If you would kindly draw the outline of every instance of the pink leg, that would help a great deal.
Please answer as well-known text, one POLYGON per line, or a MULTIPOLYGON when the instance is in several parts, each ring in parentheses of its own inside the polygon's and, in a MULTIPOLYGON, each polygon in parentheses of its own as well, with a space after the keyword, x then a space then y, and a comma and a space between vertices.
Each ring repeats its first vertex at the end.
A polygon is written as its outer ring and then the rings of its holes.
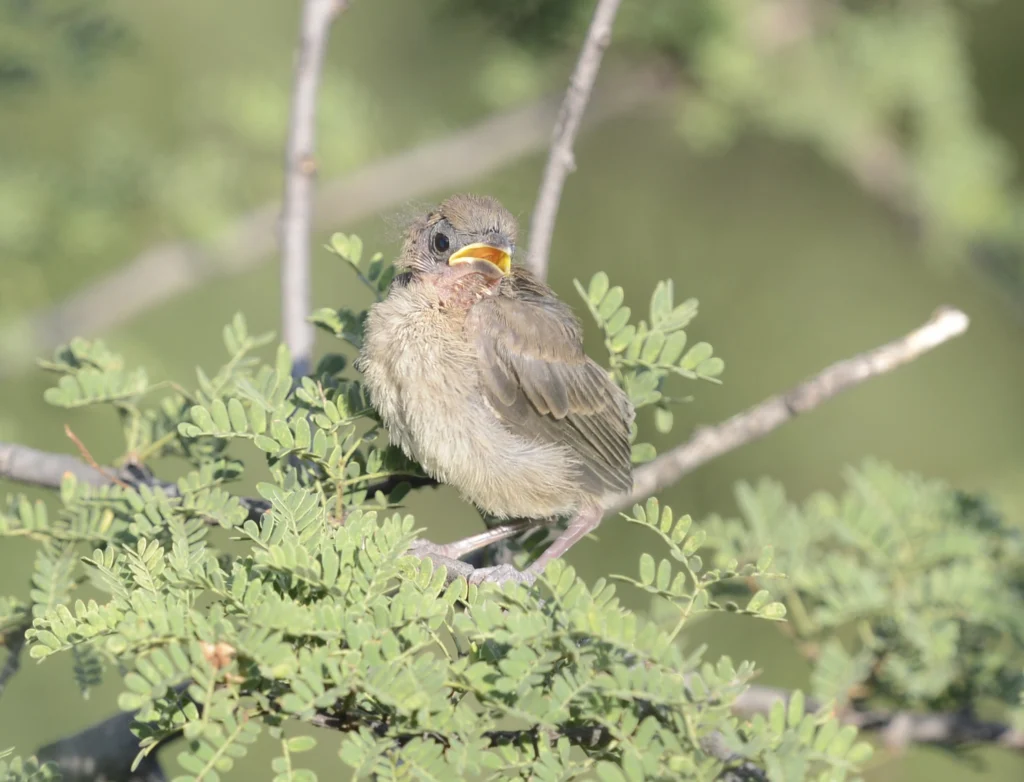
POLYGON ((598 527, 603 517, 603 509, 591 506, 582 508, 569 523, 566 529, 534 562, 521 572, 509 565, 502 565, 491 568, 479 568, 470 578, 471 583, 480 583, 484 581, 499 583, 512 580, 531 585, 550 562, 564 555, 575 543, 598 527))
MULTIPOLYGON (((493 527, 485 531, 448 544, 432 544, 428 546, 431 553, 452 559, 459 559, 490 544, 516 536, 546 523, 533 520, 518 520, 502 525, 493 527)), ((419 550, 425 550, 424 544, 418 544, 419 550)))

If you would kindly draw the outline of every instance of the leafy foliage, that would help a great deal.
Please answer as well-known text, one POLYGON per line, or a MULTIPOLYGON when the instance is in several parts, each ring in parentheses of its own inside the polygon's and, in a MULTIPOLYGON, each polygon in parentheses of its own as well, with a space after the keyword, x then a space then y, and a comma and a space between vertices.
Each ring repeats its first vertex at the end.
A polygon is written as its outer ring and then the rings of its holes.
MULTIPOLYGON (((4 625, 27 626, 28 654, 37 660, 73 653, 76 679, 86 693, 110 669, 123 676, 119 706, 136 712, 142 757, 179 732, 185 741, 177 759, 189 779, 218 780, 258 740, 278 743, 272 770, 283 781, 315 778, 301 762, 314 737, 283 735, 284 723, 297 721, 341 731, 339 758, 357 777, 569 779, 594 772, 600 779, 716 779, 729 768, 798 769, 829 779, 847 779, 870 751, 826 711, 750 721, 732 715, 731 706, 755 673, 753 662, 708 661, 701 649, 684 653, 679 638, 694 617, 724 610, 780 621, 786 611, 761 590, 741 607, 716 596, 734 580, 769 577, 770 552, 752 564, 704 568, 699 553, 706 536, 653 499, 627 517, 660 540, 666 559, 643 553, 636 575, 613 577, 670 608, 655 622, 622 608, 611 578, 587 586, 561 561, 548 568, 536 589, 469 585, 408 552, 419 530, 413 518, 394 509, 404 490, 395 483, 420 471, 379 442, 379 425, 357 378, 345 376, 345 356, 325 357, 313 375, 292 386, 288 353, 280 348, 271 364, 256 357, 272 338, 250 333, 240 315, 222 333, 229 359, 212 375, 198 370, 196 390, 150 381, 100 344, 76 341, 42 364, 60 377, 46 400, 67 408, 107 406, 119 412, 132 481, 95 488, 67 475, 61 487, 59 512, 15 496, 0 517, 0 535, 28 537, 39 544, 29 601, 2 604, 4 625), (271 479, 257 483, 258 500, 228 493, 244 465, 262 456, 271 479), (185 473, 174 483, 160 482, 141 466, 144 457, 184 461, 185 473), (392 487, 370 496, 380 480, 392 487)), ((673 305, 671 283, 660 284, 652 301, 651 324, 630 325, 640 346, 612 352, 613 372, 641 405, 654 403, 653 395, 636 396, 644 376, 714 377, 720 368, 706 348, 651 350, 647 345, 677 337, 695 314, 695 304, 673 305)), ((364 267, 358 238, 335 236, 331 246, 379 296, 393 273, 375 256, 364 267)), ((314 316, 352 349, 360 343, 363 312, 314 316)), ((590 302, 610 341, 619 333, 608 325, 607 290, 590 302)))
POLYGON ((839 498, 817 493, 799 507, 787 500, 781 485, 765 480, 754 486, 742 483, 736 491, 742 519, 709 518, 703 525, 717 550, 715 561, 753 561, 768 541, 787 541, 776 556, 777 565, 788 575, 786 579, 756 579, 758 586, 788 606, 792 631, 814 664, 811 687, 816 696, 843 704, 852 699, 913 709, 955 709, 995 700, 1016 708, 1024 691, 1024 534, 1007 524, 979 499, 955 491, 941 482, 899 473, 886 464, 870 461, 847 474, 848 491, 839 498))
MULTIPOLYGON (((1020 719, 1024 662, 1022 537, 976 499, 873 462, 847 476, 852 489, 840 500, 818 494, 798 509, 770 481, 737 489, 743 519, 712 518, 699 527, 652 498, 623 517, 653 537, 633 573, 611 575, 588 586, 561 560, 549 566, 534 589, 472 585, 409 553, 420 529, 398 505, 420 468, 379 443, 381 431, 358 378, 347 374, 351 352, 360 345, 365 312, 324 310, 312 317, 349 352, 322 358, 313 375, 293 384, 287 350, 261 359, 273 336, 250 334, 240 314, 222 332, 228 360, 212 375, 197 369, 196 389, 150 380, 100 343, 76 340, 40 364, 59 378, 45 398, 64 408, 107 407, 117 411, 126 444, 117 482, 97 487, 65 476, 58 509, 14 495, 0 514, 0 534, 38 543, 28 597, 0 599, 0 633, 23 633, 32 659, 72 654, 76 682, 85 695, 112 669, 123 678, 119 707, 135 711, 141 758, 180 734, 182 779, 219 780, 256 742, 273 742, 276 780, 315 780, 302 755, 317 743, 313 735, 284 735, 287 722, 333 729, 340 734, 338 758, 357 778, 714 779, 853 779, 872 751, 835 717, 837 707, 872 702, 945 710, 999 701, 1020 719), (688 627, 717 612, 773 621, 813 660, 812 705, 799 691, 764 714, 734 709, 755 674, 754 662, 708 661, 704 648, 683 651, 688 627), (267 471, 253 499, 230 491, 247 466, 267 471), (185 470, 174 483, 158 480, 142 463, 157 458, 177 461, 185 470), (615 584, 650 597, 649 619, 622 607, 615 584)), ((612 374, 639 407, 665 409, 670 378, 716 380, 723 366, 706 343, 686 344, 697 301, 675 303, 671 281, 657 284, 648 319, 633 324, 621 290, 598 274, 580 291, 605 338, 612 374)), ((337 234, 330 245, 376 297, 384 294, 392 273, 375 254, 365 265, 359 238, 337 234)), ((10 779, 46 779, 33 761, 10 761, 10 779)))
MULTIPOLYGON (((654 404, 654 421, 659 433, 670 433, 675 417, 669 405, 686 400, 673 398, 665 393, 665 382, 672 376, 715 382, 724 369, 723 359, 713 356, 713 347, 706 342, 698 342, 687 348, 688 337, 684 330, 697 315, 698 301, 691 297, 677 306, 674 302, 674 284, 671 279, 658 282, 650 300, 650 326, 644 319, 631 324, 631 309, 623 304, 625 294, 620 286, 611 286, 607 274, 600 272, 593 276, 586 289, 578 280, 574 280, 575 287, 586 303, 591 314, 604 333, 613 376, 626 391, 636 409, 654 404)), ((633 446, 633 462, 651 461, 656 455, 656 449, 649 443, 640 443, 633 446)))
POLYGON ((13 755, 13 749, 0 750, 0 779, 4 782, 46 782, 59 779, 56 769, 52 764, 40 763, 35 757, 23 758, 13 755))

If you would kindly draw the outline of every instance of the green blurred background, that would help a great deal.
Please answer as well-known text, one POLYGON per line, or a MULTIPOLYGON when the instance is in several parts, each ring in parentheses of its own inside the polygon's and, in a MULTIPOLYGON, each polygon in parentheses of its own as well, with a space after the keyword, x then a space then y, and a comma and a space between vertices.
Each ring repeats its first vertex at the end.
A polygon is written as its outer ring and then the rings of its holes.
MULTIPOLYGON (((972 319, 968 335, 898 372, 866 384, 765 439, 706 466, 662 496, 696 518, 733 509, 733 484, 767 475, 781 479, 794 499, 818 489, 838 490, 843 467, 870 455, 987 495, 1013 519, 1024 513, 1024 333, 1018 288, 1021 223, 1014 163, 1024 152, 1024 6, 1019 1, 819 3, 815 9, 848 6, 864 29, 842 28, 817 51, 767 55, 762 69, 736 41, 756 3, 740 0, 626 0, 605 73, 625 77, 654 63, 674 80, 663 96, 587 129, 577 144, 578 170, 568 181, 553 248, 551 283, 575 304, 572 281, 602 269, 627 290, 627 303, 642 310, 657 279, 674 277, 678 297, 697 296, 702 306, 692 334, 711 343, 727 363, 723 386, 696 385, 694 401, 676 412, 676 432, 654 441, 665 448, 699 424, 715 422, 837 360, 888 340, 921 323, 940 303, 962 307, 972 319), (905 143, 914 177, 912 221, 861 181, 848 153, 881 116, 905 143), (903 106, 907 95, 921 96, 918 114, 903 106)), ((71 450, 62 428, 68 422, 101 462, 121 455, 113 420, 50 410, 41 399, 48 380, 27 360, 48 344, 29 319, 162 242, 214 243, 232 220, 279 197, 298 3, 267 0, 74 2, 3 0, 0 17, 0 438, 52 450, 71 450)), ((333 29, 320 106, 318 155, 321 183, 564 88, 589 2, 450 0, 355 0, 333 29)), ((213 369, 222 360, 219 327, 241 310, 253 331, 278 328, 277 268, 272 246, 263 262, 236 274, 220 274, 101 335, 152 375, 192 382, 196 364, 213 369)), ((109 684, 81 702, 65 660, 25 666, 0 701, 0 748, 14 745, 22 754, 112 713, 116 688, 109 684)), ((706 621, 686 642, 760 663, 766 684, 805 685, 805 667, 776 629, 750 619, 706 621)), ((914 749, 901 759, 880 753, 871 764, 870 780, 1014 780, 1024 778, 1020 756, 985 749, 954 760, 939 750, 914 749)), ((541 149, 461 187, 496 195, 526 221, 545 158, 541 149)), ((642 545, 612 520, 569 557, 587 579, 632 568, 642 545)), ((478 515, 445 488, 414 495, 409 507, 439 541, 477 530, 478 515)), ((399 194, 391 206, 364 220, 322 227, 360 234, 368 246, 393 254, 402 220, 422 202, 399 194)), ((330 254, 315 252, 314 306, 366 303, 364 293, 330 254)), ((0 593, 23 593, 31 567, 28 546, 0 549, 0 593)), ((262 778, 271 756, 253 751, 231 778, 262 778)), ((328 779, 336 759, 323 738, 316 768, 328 779)), ((762 6, 807 10, 809 3, 763 0, 762 6)))

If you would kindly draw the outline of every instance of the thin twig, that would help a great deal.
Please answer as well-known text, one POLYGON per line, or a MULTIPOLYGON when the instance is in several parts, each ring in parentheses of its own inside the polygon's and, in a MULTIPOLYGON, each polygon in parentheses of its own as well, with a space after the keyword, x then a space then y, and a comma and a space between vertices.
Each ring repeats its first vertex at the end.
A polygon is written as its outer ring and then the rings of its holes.
POLYGON ((902 337, 872 350, 836 363, 784 393, 770 397, 754 406, 716 425, 699 429, 690 440, 661 455, 651 462, 635 470, 633 491, 610 499, 606 506, 609 512, 629 507, 664 489, 713 459, 764 436, 799 415, 810 411, 848 389, 904 365, 965 332, 969 324, 968 316, 963 311, 943 306, 925 324, 902 337))
POLYGON ((315 328, 307 320, 311 307, 311 249, 310 244, 313 204, 313 182, 316 169, 314 154, 318 89, 330 26, 336 16, 348 6, 348 0, 304 0, 301 16, 286 153, 285 183, 281 220, 281 282, 283 339, 290 349, 293 361, 293 373, 297 377, 307 374, 311 367, 315 328))
POLYGON ((613 25, 621 0, 598 0, 588 31, 558 116, 548 157, 530 224, 530 242, 527 263, 534 273, 543 279, 546 275, 554 229, 565 180, 575 168, 573 146, 600 67, 604 52, 610 42, 613 25))
POLYGON ((130 488, 130 486, 108 470, 100 466, 87 448, 81 440, 73 431, 68 424, 64 424, 64 430, 65 434, 75 445, 84 461, 92 468, 100 473, 112 483, 116 483, 125 488, 130 488))

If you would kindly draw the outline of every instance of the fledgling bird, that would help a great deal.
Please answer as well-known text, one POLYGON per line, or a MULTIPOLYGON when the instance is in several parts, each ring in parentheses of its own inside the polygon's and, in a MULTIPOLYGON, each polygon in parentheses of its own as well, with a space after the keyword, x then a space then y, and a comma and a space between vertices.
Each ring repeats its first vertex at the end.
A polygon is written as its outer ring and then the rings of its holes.
MULTIPOLYGON (((467 499, 494 518, 551 521, 571 515, 567 529, 522 573, 507 565, 476 570, 471 580, 533 582, 546 565, 600 524, 603 497, 632 489, 630 428, 635 414, 631 402, 603 368, 584 354, 580 324, 569 307, 526 268, 511 265, 518 227, 512 214, 493 198, 456 194, 410 225, 395 266, 398 273, 386 298, 369 310, 359 364, 371 399, 389 433, 390 439, 438 481, 452 485, 467 499)), ((440 548, 448 557, 467 552, 456 543, 440 548)), ((488 540, 488 533, 462 541, 488 540)), ((518 528, 509 524, 504 537, 518 528)))

